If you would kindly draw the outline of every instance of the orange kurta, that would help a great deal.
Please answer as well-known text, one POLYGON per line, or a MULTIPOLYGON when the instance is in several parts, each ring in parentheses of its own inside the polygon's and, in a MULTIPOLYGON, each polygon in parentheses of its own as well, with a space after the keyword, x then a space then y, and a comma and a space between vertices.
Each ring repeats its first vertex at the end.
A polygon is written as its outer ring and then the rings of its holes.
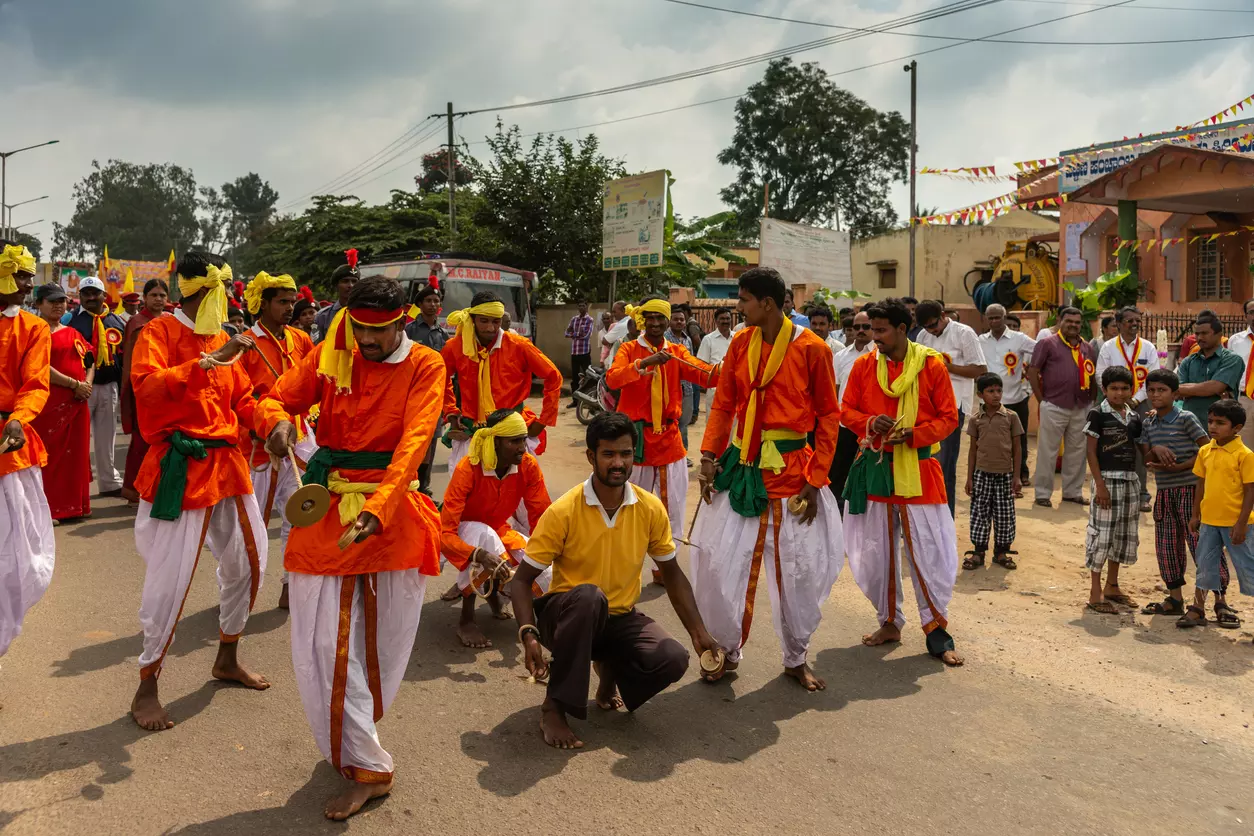
POLYGON ((12 305, 0 315, 0 413, 5 413, 3 423, 17 419, 22 425, 26 442, 18 451, 0 454, 0 477, 33 466, 43 467, 48 461, 43 442, 30 423, 43 409, 50 395, 51 334, 47 322, 12 305))
MULTIPOLYGON (((940 357, 929 357, 919 375, 919 406, 910 446, 917 448, 928 447, 945 439, 958 427, 957 407, 945 362, 940 357)), ((896 419, 899 399, 885 395, 877 380, 878 353, 873 351, 858 358, 852 367, 843 400, 841 418, 844 425, 858 435, 860 441, 866 437, 867 422, 881 414, 896 419)), ((875 500, 899 504, 946 504, 947 498, 942 468, 937 458, 933 457, 919 461, 922 496, 910 498, 870 496, 875 500)), ((901 373, 903 364, 888 361, 888 375, 890 385, 901 373)))
POLYGON ((665 340, 665 350, 677 359, 660 366, 647 369, 641 374, 634 365, 657 352, 642 333, 638 339, 624 344, 619 348, 612 366, 606 375, 606 386, 621 390, 616 411, 626 414, 632 421, 645 421, 643 465, 659 467, 675 463, 686 456, 678 423, 683 409, 681 380, 711 389, 718 384, 718 376, 713 367, 698 360, 682 345, 665 340), (654 374, 661 374, 663 379, 663 430, 659 433, 654 432, 652 425, 652 383, 654 374), (681 360, 699 367, 695 369, 681 360))
MULTIPOLYGON (((826 487, 840 424, 840 409, 832 353, 827 344, 808 329, 794 328, 794 337, 776 374, 763 391, 759 411, 763 430, 789 430, 800 433, 815 432, 815 446, 782 454, 786 469, 778 474, 768 469, 761 471, 769 499, 785 498, 797 495, 807 482, 817 488, 826 487)), ((711 408, 701 450, 721 456, 731 441, 733 420, 738 428, 744 425, 749 393, 765 371, 772 346, 763 342, 758 369, 750 370, 748 362, 748 349, 753 327, 747 327, 734 337, 723 360, 721 376, 711 408)))
MULTIPOLYGON (((290 326, 285 329, 283 337, 277 338, 259 323, 252 327, 251 332, 256 339, 257 351, 246 352, 240 361, 249 377, 254 395, 259 399, 266 395, 277 381, 271 366, 281 375, 314 349, 312 339, 305 332, 290 326), (292 346, 290 353, 287 347, 289 334, 292 346), (265 356, 265 360, 259 355, 258 351, 265 356), (270 366, 264 361, 269 360, 270 366)), ((241 449, 253 467, 260 467, 269 461, 269 455, 265 452, 263 442, 247 427, 241 437, 241 449)), ((288 416, 294 423, 298 420, 303 422, 306 416, 288 416)))
MULTIPOLYGON (((538 420, 546 426, 556 426, 563 377, 555 365, 529 340, 514 333, 502 330, 490 352, 492 396, 496 409, 516 409, 530 396, 533 375, 543 379, 543 406, 538 420)), ((461 338, 455 337, 446 342, 441 351, 447 371, 448 380, 444 392, 444 412, 446 416, 459 414, 452 385, 452 377, 456 375, 461 401, 460 414, 473 420, 478 420, 479 389, 477 361, 463 354, 461 338)))
POLYGON ((526 540, 509 526, 509 519, 521 501, 525 504, 529 520, 538 521, 551 502, 540 466, 536 458, 529 453, 524 456, 522 463, 503 478, 498 478, 493 470, 485 473, 482 466, 471 463, 468 456, 460 460, 445 491, 441 515, 441 545, 444 556, 459 570, 464 569, 474 551, 458 534, 458 526, 464 522, 481 522, 492 528, 500 537, 506 548, 512 551, 525 548, 526 540))
POLYGON ((186 510, 211 507, 223 499, 253 493, 247 463, 235 445, 243 428, 252 427, 256 403, 252 395, 250 382, 239 361, 231 365, 206 370, 199 367, 200 354, 214 352, 229 340, 224 331, 207 337, 195 334, 192 322, 181 311, 174 316, 156 318, 140 330, 131 367, 136 410, 143 435, 150 445, 134 486, 144 501, 153 502, 160 477, 160 461, 170 447, 169 438, 176 429, 195 439, 220 439, 232 441, 231 447, 210 448, 204 460, 189 458, 186 489, 181 507, 186 510))
POLYGON ((336 544, 345 528, 339 517, 340 497, 332 492, 330 511, 313 526, 292 528, 284 560, 286 570, 306 574, 342 576, 418 568, 423 574, 438 575, 439 515, 429 497, 408 488, 425 456, 441 412, 445 372, 439 354, 406 338, 395 354, 383 362, 368 361, 354 348, 351 391, 337 392, 334 384, 316 373, 320 354, 327 344, 319 344, 282 377, 258 405, 258 427, 264 437, 280 422, 319 404, 318 446, 343 451, 393 453, 387 470, 337 469, 349 481, 380 484, 367 498, 364 510, 379 519, 378 533, 341 551, 336 544))

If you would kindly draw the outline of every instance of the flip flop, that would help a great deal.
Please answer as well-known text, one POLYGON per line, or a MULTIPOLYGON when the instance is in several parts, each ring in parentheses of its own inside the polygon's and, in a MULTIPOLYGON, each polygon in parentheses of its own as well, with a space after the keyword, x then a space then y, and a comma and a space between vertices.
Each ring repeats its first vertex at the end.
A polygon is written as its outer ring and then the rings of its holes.
POLYGON ((1119 605, 1134 609, 1138 608, 1138 604, 1126 594, 1121 592, 1113 594, 1104 593, 1105 599, 1119 605))
POLYGON ((1184 603, 1168 596, 1163 602, 1153 602, 1142 608, 1141 613, 1149 615, 1171 615, 1180 616, 1184 614, 1184 603))
POLYGON ((1113 604, 1108 601, 1103 601, 1095 604, 1090 602, 1086 604, 1086 609, 1103 614, 1118 614, 1118 610, 1113 604))

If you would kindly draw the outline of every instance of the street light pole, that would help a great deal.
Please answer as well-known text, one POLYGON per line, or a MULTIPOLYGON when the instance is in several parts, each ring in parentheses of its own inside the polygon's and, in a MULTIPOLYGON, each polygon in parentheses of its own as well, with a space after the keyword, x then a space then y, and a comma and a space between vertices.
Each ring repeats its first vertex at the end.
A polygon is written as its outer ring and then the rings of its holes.
POLYGON ((6 228, 12 228, 12 218, 11 213, 13 208, 39 201, 44 199, 48 199, 48 194, 40 197, 18 202, 14 204, 5 204, 0 200, 0 226, 6 228), (7 224, 5 220, 5 213, 7 210, 7 224))
MULTIPOLYGON (((59 139, 33 145, 6 152, 0 152, 0 205, 7 203, 7 158, 20 152, 58 143, 59 139)), ((0 224, 0 237, 7 237, 8 233, 7 222, 0 224)))
POLYGON ((910 149, 909 162, 910 168, 909 203, 909 296, 915 297, 916 255, 915 251, 916 231, 916 183, 917 177, 916 164, 917 142, 917 61, 912 61, 902 69, 910 74, 910 149))

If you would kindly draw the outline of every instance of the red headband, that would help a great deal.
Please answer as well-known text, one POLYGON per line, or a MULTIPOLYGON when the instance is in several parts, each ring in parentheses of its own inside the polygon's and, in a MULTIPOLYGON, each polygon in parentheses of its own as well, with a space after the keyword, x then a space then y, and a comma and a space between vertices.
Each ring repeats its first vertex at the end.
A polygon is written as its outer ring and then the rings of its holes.
POLYGON ((404 314, 404 307, 393 309, 359 308, 351 308, 348 312, 354 323, 370 327, 381 327, 398 321, 404 314))

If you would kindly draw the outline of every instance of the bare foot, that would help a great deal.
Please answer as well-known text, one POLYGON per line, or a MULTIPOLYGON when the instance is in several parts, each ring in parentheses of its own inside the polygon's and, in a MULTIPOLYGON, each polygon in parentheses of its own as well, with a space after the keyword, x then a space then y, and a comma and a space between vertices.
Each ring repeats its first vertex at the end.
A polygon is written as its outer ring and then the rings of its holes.
POLYGON ((455 601, 462 597, 461 589, 455 581, 450 589, 441 595, 441 601, 451 602, 455 601))
POLYGON ((964 665, 964 658, 952 650, 947 650, 942 654, 941 659, 947 666, 956 667, 964 665))
POLYGON ((277 605, 279 609, 285 610, 289 610, 289 588, 287 583, 283 583, 279 600, 277 605))
POLYGON ((505 606, 499 593, 488 597, 488 602, 493 617, 498 620, 511 620, 515 617, 509 607, 505 606))
POLYGON ((462 644, 466 647, 471 648, 487 648, 492 646, 492 643, 481 630, 477 624, 472 621, 468 623, 459 623, 457 630, 457 635, 462 644))
POLYGON ((367 801, 389 794, 393 786, 393 782, 381 783, 364 783, 353 781, 344 792, 328 801, 323 812, 328 820, 343 821, 359 811, 367 801))
POLYGON ((554 704, 547 699, 541 708, 542 714, 540 726, 546 744, 559 749, 578 749, 584 747, 584 743, 576 736, 567 723, 564 712, 554 704))
POLYGON ((141 681, 133 700, 131 708, 132 717, 141 728, 151 731, 158 731, 173 728, 174 724, 159 700, 156 678, 150 678, 141 681))
POLYGON ((785 674, 797 680, 806 690, 811 692, 825 690, 826 686, 825 681, 817 677, 807 663, 796 667, 785 668, 785 674))
POLYGON ((595 698, 595 702, 598 708, 605 711, 616 711, 624 707, 624 703, 618 694, 614 675, 599 663, 594 663, 593 667, 600 679, 595 698))
POLYGON ((901 636, 900 631, 895 624, 890 623, 881 626, 877 631, 871 634, 864 635, 862 639, 862 643, 867 646, 879 646, 888 643, 895 643, 901 641, 901 636))
POLYGON ((220 680, 238 682, 246 687, 258 690, 267 690, 271 684, 262 676, 251 672, 239 663, 237 657, 238 642, 220 643, 218 654, 211 672, 213 677, 220 680))

